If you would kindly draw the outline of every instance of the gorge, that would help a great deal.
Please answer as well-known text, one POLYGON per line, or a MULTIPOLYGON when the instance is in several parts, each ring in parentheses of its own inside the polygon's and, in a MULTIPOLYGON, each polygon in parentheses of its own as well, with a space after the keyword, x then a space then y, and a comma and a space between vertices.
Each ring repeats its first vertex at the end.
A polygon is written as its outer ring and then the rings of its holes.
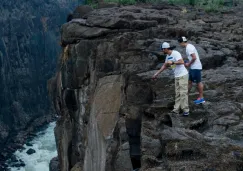
POLYGON ((83 1, 75 0, 19 0, 15 1, 11 0, 0 0, 0 21, 1 25, 0 32, 0 116, 0 170, 3 170, 5 160, 17 149, 22 147, 28 137, 34 136, 33 133, 40 127, 52 121, 55 117, 55 113, 51 105, 47 90, 47 80, 54 74, 56 67, 57 57, 60 53, 60 44, 59 46, 60 37, 59 30, 61 25, 66 22, 66 18, 68 14, 76 8, 83 1))

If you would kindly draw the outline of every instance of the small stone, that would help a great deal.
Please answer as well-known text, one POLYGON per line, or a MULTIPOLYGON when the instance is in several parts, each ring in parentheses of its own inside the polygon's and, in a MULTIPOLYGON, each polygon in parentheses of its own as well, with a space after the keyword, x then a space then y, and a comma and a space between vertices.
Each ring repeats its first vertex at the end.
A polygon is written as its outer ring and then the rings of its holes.
POLYGON ((36 152, 34 149, 30 148, 26 153, 29 155, 30 155, 36 152))
POLYGON ((24 167, 26 164, 20 159, 18 163, 12 165, 12 167, 24 167))
POLYGON ((26 143, 26 146, 34 146, 30 143, 26 143))
POLYGON ((11 162, 15 162, 13 163, 18 162, 18 159, 15 157, 17 156, 12 155, 14 156, 11 156, 11 162))

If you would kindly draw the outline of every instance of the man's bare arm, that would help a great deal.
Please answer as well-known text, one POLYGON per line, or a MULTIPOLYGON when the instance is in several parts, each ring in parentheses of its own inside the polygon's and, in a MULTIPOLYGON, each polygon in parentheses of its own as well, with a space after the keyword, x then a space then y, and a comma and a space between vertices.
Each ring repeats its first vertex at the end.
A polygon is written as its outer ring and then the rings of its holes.
POLYGON ((174 64, 179 65, 184 64, 184 60, 182 59, 179 60, 175 62, 174 63, 174 64))
POLYGON ((153 78, 156 78, 158 74, 159 74, 164 71, 167 67, 167 63, 164 63, 160 69, 154 74, 153 78))
POLYGON ((196 56, 194 52, 192 55, 191 53, 192 59, 188 64, 188 67, 192 65, 195 61, 196 60, 196 56))

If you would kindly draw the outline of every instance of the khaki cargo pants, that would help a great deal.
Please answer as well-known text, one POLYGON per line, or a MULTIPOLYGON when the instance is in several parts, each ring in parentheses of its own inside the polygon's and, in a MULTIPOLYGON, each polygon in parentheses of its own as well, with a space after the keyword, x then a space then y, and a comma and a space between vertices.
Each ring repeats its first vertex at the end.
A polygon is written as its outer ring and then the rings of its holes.
POLYGON ((189 112, 188 99, 188 73, 187 75, 179 77, 176 77, 175 80, 175 99, 174 112, 179 113, 180 109, 182 109, 184 113, 185 112, 189 112))

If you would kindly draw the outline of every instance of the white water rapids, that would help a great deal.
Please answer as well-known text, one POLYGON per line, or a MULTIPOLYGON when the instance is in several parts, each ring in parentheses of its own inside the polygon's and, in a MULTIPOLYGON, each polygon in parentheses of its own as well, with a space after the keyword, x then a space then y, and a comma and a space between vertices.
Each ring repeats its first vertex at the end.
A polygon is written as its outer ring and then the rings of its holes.
POLYGON ((14 154, 18 160, 20 159, 25 163, 25 167, 9 167, 11 171, 49 171, 49 163, 52 158, 57 156, 56 145, 55 141, 54 132, 55 122, 51 122, 45 130, 40 131, 35 138, 32 141, 28 142, 34 146, 28 146, 25 144, 24 146, 25 150, 17 150, 14 154), (30 148, 34 149, 36 152, 30 155, 26 153, 30 148))

